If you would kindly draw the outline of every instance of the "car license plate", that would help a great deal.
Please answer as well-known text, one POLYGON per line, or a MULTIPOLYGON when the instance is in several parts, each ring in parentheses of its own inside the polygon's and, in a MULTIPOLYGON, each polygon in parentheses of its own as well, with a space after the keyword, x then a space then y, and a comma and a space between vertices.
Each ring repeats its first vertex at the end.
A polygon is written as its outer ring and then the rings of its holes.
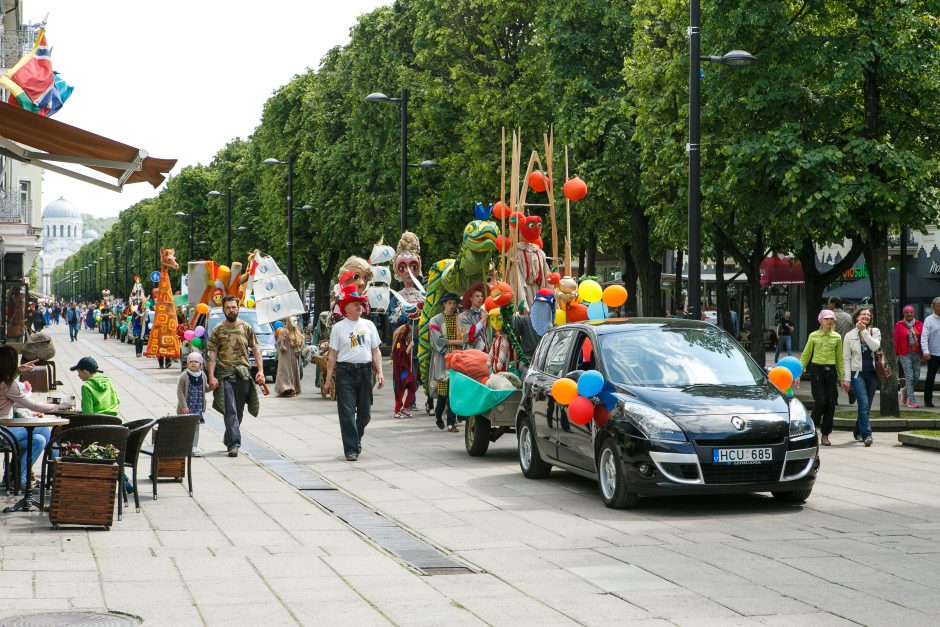
POLYGON ((713 449, 713 462, 725 464, 754 464, 771 462, 773 457, 772 452, 772 448, 742 448, 720 449, 713 449))

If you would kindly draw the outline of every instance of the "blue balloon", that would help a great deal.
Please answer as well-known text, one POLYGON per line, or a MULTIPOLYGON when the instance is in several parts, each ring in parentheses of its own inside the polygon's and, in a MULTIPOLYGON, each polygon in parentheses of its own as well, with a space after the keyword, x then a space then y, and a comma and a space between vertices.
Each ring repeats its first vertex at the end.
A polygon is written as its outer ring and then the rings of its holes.
POLYGON ((791 372, 794 380, 800 377, 803 369, 800 360, 793 356, 787 356, 777 362, 777 366, 784 367, 791 372))
POLYGON ((589 320, 603 320, 607 318, 609 313, 608 307, 601 300, 588 305, 588 316, 589 320))
POLYGON ((599 396, 599 400, 605 407, 608 412, 612 412, 617 404, 617 400, 615 396, 611 393, 604 391, 602 391, 599 396))
POLYGON ((590 398, 598 394, 602 391, 604 384, 604 378, 602 374, 596 370, 589 370, 584 372, 578 380, 577 384, 578 388, 578 393, 582 396, 590 398))
POLYGON ((276 322, 272 323, 272 328, 275 330, 284 326, 282 322, 280 321, 274 321, 276 322))

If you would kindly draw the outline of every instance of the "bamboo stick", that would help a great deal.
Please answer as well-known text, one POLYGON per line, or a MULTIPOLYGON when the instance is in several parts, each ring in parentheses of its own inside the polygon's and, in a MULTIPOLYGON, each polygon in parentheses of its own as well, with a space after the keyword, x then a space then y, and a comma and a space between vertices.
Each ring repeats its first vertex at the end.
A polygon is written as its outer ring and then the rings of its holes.
POLYGON ((553 264, 557 266, 559 261, 558 254, 558 244, 555 205, 554 188, 553 163, 553 157, 554 133, 552 125, 548 136, 543 135, 543 139, 545 146, 546 159, 547 165, 549 217, 551 226, 552 248, 552 254, 553 264))
MULTIPOLYGON (((571 235, 570 200, 566 197, 565 201, 566 209, 566 235, 565 258, 565 276, 571 276, 571 235)), ((569 169, 568 146, 565 145, 564 153, 565 171, 565 180, 567 181, 569 177, 569 169)))
MULTIPOLYGON (((501 162, 500 167, 501 171, 500 194, 500 201, 505 204, 505 195, 506 173, 505 163, 506 155, 505 142, 506 138, 505 127, 503 125, 501 135, 501 162)), ((501 248, 500 253, 500 278, 504 277, 506 268, 506 251, 501 248)), ((505 220, 505 213, 503 213, 501 219, 501 226, 500 235, 505 236, 506 221, 505 220)))

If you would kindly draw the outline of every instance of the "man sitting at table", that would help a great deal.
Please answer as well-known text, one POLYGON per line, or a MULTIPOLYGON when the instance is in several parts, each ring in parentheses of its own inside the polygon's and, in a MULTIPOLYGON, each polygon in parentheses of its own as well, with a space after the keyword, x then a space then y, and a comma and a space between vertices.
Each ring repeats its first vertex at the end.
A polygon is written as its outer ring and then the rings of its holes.
POLYGON ((69 370, 77 371, 79 378, 84 382, 81 389, 81 412, 87 414, 101 414, 117 416, 120 402, 111 380, 101 372, 95 359, 89 356, 80 359, 78 363, 69 370))

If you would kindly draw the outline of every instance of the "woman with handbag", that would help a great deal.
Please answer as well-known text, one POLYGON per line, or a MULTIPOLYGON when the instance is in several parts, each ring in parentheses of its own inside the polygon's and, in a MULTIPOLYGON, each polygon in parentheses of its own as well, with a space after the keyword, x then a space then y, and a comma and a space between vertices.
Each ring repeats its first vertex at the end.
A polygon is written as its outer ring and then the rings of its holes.
POLYGON ((875 366, 876 352, 880 350, 881 335, 880 330, 872 325, 871 310, 866 308, 857 310, 854 315, 855 327, 847 333, 843 341, 843 353, 844 373, 842 383, 843 389, 847 391, 852 388, 857 399, 858 415, 853 434, 857 441, 863 441, 867 448, 873 443, 870 422, 870 411, 878 379, 875 366))
MULTIPOLYGON (((830 446, 829 436, 833 428, 833 418, 838 396, 838 381, 842 379, 843 371, 843 361, 842 338, 835 329, 835 313, 828 309, 823 309, 818 316, 820 328, 809 335, 806 345, 801 355, 801 363, 804 371, 812 366, 812 393, 814 401, 812 413, 812 419, 822 432, 820 441, 823 446, 830 446)), ((799 378, 795 385, 799 388, 799 378)))

